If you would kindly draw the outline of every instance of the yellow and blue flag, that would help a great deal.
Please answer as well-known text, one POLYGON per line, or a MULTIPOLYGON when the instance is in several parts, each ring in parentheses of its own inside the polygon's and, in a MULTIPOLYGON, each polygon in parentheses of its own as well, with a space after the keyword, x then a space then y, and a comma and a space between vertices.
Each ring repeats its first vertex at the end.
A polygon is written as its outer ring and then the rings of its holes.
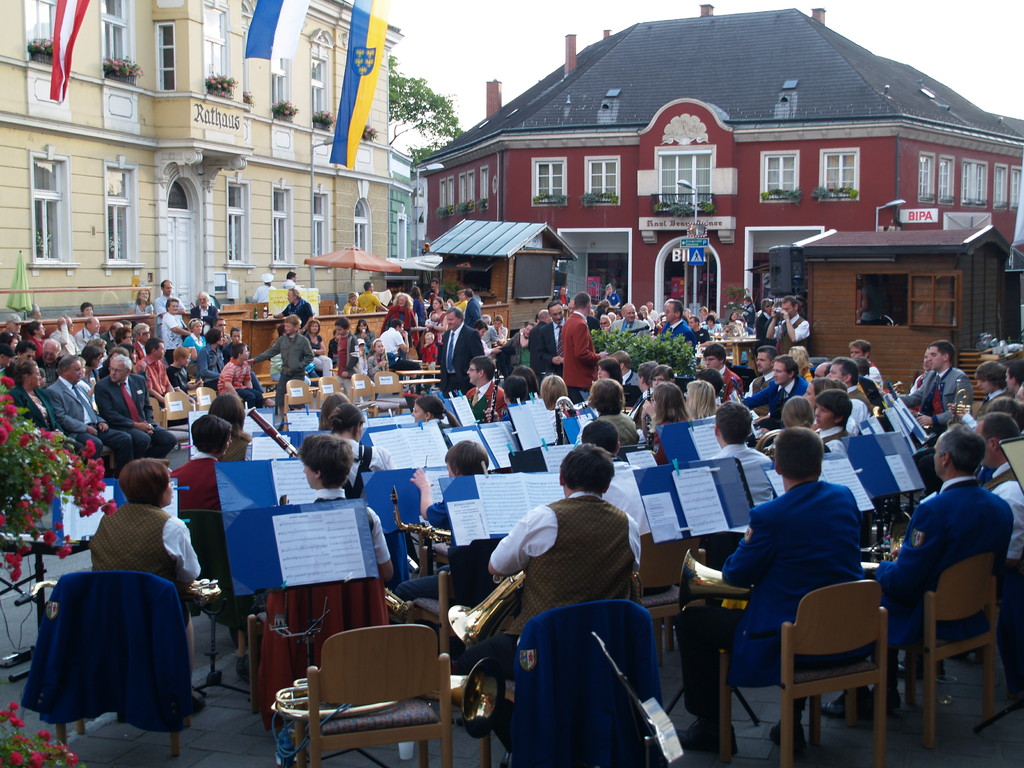
POLYGON ((351 20, 347 60, 330 162, 353 168, 358 147, 368 120, 380 71, 384 64, 387 18, 390 0, 355 0, 351 20))

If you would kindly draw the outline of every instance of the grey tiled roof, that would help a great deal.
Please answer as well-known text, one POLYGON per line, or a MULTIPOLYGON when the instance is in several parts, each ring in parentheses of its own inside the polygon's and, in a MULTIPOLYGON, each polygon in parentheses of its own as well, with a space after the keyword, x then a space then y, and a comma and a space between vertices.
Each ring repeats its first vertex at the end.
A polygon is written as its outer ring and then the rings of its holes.
POLYGON ((441 150, 439 158, 502 133, 518 134, 556 130, 637 129, 647 124, 659 108, 677 98, 690 97, 712 104, 725 122, 738 126, 814 123, 903 117, 1020 138, 1022 121, 1006 121, 977 107, 951 89, 910 66, 877 56, 795 9, 639 23, 580 51, 576 69, 565 77, 561 67, 441 150), (618 97, 606 97, 610 89, 621 89, 618 97), (786 81, 796 81, 795 88, 783 89, 786 81))
POLYGON ((559 250, 564 252, 564 257, 575 259, 575 254, 565 241, 546 224, 497 221, 464 220, 431 243, 431 253, 439 255, 492 257, 497 258, 509 258, 523 248, 559 250))

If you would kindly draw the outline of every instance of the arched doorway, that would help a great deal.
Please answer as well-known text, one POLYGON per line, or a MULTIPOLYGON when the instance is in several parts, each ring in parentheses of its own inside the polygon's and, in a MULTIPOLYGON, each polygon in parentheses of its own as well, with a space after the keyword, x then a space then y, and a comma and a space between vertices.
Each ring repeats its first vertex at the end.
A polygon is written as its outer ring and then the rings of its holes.
POLYGON ((664 245, 656 258, 654 282, 656 307, 659 311, 668 298, 679 298, 688 308, 693 301, 693 277, 696 271, 697 296, 696 301, 699 306, 706 306, 716 311, 721 311, 721 294, 719 282, 720 268, 720 259, 712 246, 705 248, 705 265, 699 265, 696 269, 685 261, 685 250, 680 261, 673 261, 673 250, 678 248, 679 239, 672 239, 664 245))
POLYGON ((169 187, 167 202, 167 218, 168 226, 167 251, 168 257, 167 261, 168 273, 166 277, 171 280, 175 288, 175 293, 182 301, 182 305, 187 308, 200 289, 194 283, 199 272, 196 261, 194 208, 186 189, 180 181, 176 180, 169 187))

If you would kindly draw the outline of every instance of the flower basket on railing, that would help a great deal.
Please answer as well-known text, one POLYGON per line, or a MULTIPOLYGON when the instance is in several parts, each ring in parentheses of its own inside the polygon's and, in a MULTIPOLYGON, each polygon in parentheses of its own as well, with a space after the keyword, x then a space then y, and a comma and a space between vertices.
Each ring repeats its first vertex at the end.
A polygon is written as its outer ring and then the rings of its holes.
POLYGON ((144 73, 140 65, 129 59, 111 58, 109 57, 104 59, 102 66, 105 78, 127 83, 135 85, 136 79, 144 73))
POLYGON ((335 120, 333 114, 328 111, 315 111, 312 116, 312 122, 314 126, 322 129, 329 130, 333 127, 335 120))
POLYGON ((210 75, 205 80, 205 86, 208 94, 227 99, 233 99, 233 91, 237 84, 236 78, 223 75, 210 75))
POLYGON ((53 42, 51 38, 36 38, 29 41, 27 45, 27 50, 31 61, 42 63, 52 63, 52 56, 53 42))
POLYGON ((297 107, 292 103, 288 101, 280 101, 272 104, 271 109, 272 113, 275 118, 290 122, 299 111, 297 107))

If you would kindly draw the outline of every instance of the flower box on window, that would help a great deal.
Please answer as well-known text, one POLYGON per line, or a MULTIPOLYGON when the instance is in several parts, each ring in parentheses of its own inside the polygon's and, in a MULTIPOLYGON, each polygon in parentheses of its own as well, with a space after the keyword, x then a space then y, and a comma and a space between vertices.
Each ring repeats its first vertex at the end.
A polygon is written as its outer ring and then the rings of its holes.
POLYGON ((761 197, 762 201, 781 201, 799 203, 802 198, 802 191, 799 189, 788 190, 778 189, 770 189, 761 193, 761 197))
POLYGON ((569 196, 562 194, 554 194, 544 193, 533 197, 533 205, 543 205, 562 206, 566 205, 569 196))
POLYGON ((41 63, 52 63, 52 56, 53 42, 51 38, 36 38, 29 41, 27 45, 30 60, 41 63))
POLYGON ((131 84, 135 84, 137 78, 144 73, 140 65, 129 59, 111 58, 109 57, 104 59, 102 66, 105 78, 127 83, 131 84))
POLYGON ((617 205, 619 202, 619 196, 613 193, 601 192, 603 193, 594 193, 586 193, 581 196, 581 202, 583 206, 588 207, 605 204, 610 205, 617 205))
POLYGON ((856 189, 849 187, 828 188, 819 186, 814 188, 811 193, 812 198, 819 200, 857 200, 859 192, 856 189))
POLYGON ((441 206, 436 209, 435 213, 438 218, 446 218, 454 214, 455 210, 455 206, 441 206))
POLYGON ((467 201, 469 202, 460 203, 457 207, 457 212, 461 214, 469 213, 475 210, 475 201, 467 201))
POLYGON ((206 90, 208 94, 228 99, 232 99, 234 89, 237 84, 236 78, 222 75, 211 75, 206 78, 205 83, 206 90))
POLYGON ((314 126, 328 130, 333 127, 335 120, 333 114, 328 111, 315 111, 312 116, 312 121, 314 126))
POLYGON ((243 92, 243 103, 249 106, 254 106, 254 98, 251 92, 243 92))
POLYGON ((370 125, 366 125, 363 131, 362 136, 362 140, 365 141, 372 142, 377 140, 379 135, 378 131, 370 125))
POLYGON ((476 201, 476 205, 477 209, 482 211, 488 209, 488 198, 483 198, 483 199, 476 201))
POLYGON ((290 122, 299 111, 297 107, 292 103, 288 101, 279 101, 271 105, 271 112, 275 118, 290 122))

